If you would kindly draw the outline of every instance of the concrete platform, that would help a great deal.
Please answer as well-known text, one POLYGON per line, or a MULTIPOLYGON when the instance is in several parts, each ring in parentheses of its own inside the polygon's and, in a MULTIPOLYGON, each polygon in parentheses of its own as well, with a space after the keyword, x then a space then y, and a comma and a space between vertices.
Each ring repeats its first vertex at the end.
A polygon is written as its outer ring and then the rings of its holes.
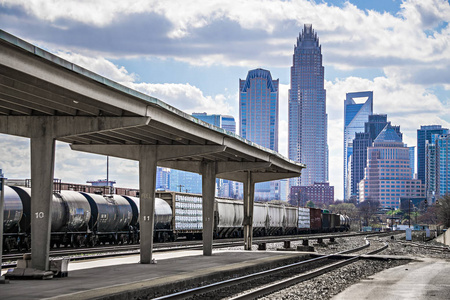
POLYGON ((59 299, 134 299, 138 298, 147 299, 159 296, 161 292, 176 286, 181 287, 194 285, 211 279, 242 274, 246 272, 277 266, 283 263, 297 261, 309 253, 286 251, 214 251, 212 256, 203 256, 201 251, 178 251, 167 253, 154 253, 157 264, 149 264, 143 265, 138 263, 139 259, 138 255, 124 257, 75 262, 69 263, 69 276, 65 278, 56 278, 49 280, 10 280, 9 284, 0 285, 0 294, 2 299, 40 299, 44 298, 59 299))
POLYGON ((437 259, 421 259, 408 264, 385 270, 370 277, 348 288, 339 294, 332 298, 333 300, 364 299, 370 300, 407 299, 427 300, 431 299, 436 300, 445 300, 450 299, 450 261, 437 259))

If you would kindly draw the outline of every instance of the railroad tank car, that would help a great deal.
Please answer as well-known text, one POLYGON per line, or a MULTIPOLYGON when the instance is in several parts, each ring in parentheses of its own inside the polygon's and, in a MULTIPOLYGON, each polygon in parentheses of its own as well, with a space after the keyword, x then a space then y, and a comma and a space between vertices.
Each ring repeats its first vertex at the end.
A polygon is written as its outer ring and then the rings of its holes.
POLYGON ((23 213, 23 206, 20 197, 15 190, 8 186, 4 186, 4 207, 3 230, 4 233, 17 232, 19 228, 19 223, 22 217, 23 213))
MULTIPOLYGON (((172 224, 172 210, 170 206, 167 202, 160 198, 155 198, 154 225, 154 232, 155 230, 154 239, 156 241, 163 242, 173 238, 172 236, 173 234, 171 226, 172 224)), ((139 227, 140 198, 136 197, 128 196, 118 196, 124 198, 130 203, 132 210, 133 215, 130 224, 131 227, 130 238, 131 243, 134 243, 138 241, 137 231, 139 227)))
POLYGON ((8 253, 11 249, 15 249, 19 248, 19 244, 18 235, 20 232, 20 222, 23 216, 23 206, 20 197, 16 191, 8 186, 4 186, 4 212, 3 225, 3 238, 2 236, 3 250, 8 253))

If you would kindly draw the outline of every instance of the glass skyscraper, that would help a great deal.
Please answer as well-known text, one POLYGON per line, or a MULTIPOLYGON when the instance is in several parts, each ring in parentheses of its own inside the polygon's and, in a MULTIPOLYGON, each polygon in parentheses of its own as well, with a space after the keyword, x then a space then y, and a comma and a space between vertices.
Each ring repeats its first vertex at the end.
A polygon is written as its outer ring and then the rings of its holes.
POLYGON ((240 94, 239 92, 239 111, 240 133, 242 137, 274 151, 278 151, 278 129, 279 107, 279 91, 278 93, 279 80, 273 80, 269 71, 262 69, 256 69, 248 72, 246 80, 239 79, 240 94))
POLYGON ((421 128, 417 130, 417 171, 418 177, 425 185, 426 181, 426 163, 425 165, 426 157, 426 141, 431 142, 432 135, 437 134, 445 134, 449 133, 448 129, 440 127, 442 125, 429 125, 425 126, 421 126, 421 128))
MULTIPOLYGON (((273 80, 270 71, 258 68, 249 71, 245 80, 239 79, 239 111, 240 133, 242 137, 247 139, 271 150, 278 151, 278 135, 279 113, 279 80, 273 80)), ((274 181, 272 182, 266 182, 255 184, 255 199, 266 200, 281 199, 280 181, 274 181)))
POLYGON ((346 93, 346 99, 344 103, 344 177, 344 200, 350 199, 352 193, 351 192, 351 157, 353 153, 353 142, 356 133, 363 132, 365 124, 368 120, 369 116, 373 113, 373 91, 365 91, 363 92, 346 93), (362 103, 356 103, 355 99, 360 98, 367 99, 362 103))
POLYGON ((450 134, 433 134, 431 137, 431 141, 426 141, 425 166, 425 184, 427 197, 433 204, 437 198, 450 193, 450 134))
POLYGON ((321 47, 319 43, 319 38, 312 28, 312 24, 305 24, 294 48, 293 63, 291 70, 291 84, 289 92, 289 145, 288 154, 290 159, 301 163, 306 164, 307 168, 303 170, 300 178, 291 179, 290 186, 308 186, 318 182, 326 182, 328 178, 327 131, 326 96, 326 92, 324 88, 324 68, 322 64, 322 60, 321 47))
POLYGON ((192 116, 201 120, 205 122, 213 125, 217 127, 222 128, 233 133, 236 133, 236 124, 235 120, 233 116, 216 114, 212 114, 210 115, 206 113, 193 113, 192 116))

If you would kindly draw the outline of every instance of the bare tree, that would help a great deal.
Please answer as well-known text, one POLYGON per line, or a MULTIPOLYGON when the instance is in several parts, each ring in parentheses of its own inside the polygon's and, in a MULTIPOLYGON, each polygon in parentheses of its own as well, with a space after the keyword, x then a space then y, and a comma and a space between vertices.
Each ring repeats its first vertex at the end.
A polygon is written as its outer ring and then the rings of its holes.
POLYGON ((438 218, 439 222, 443 224, 446 228, 450 227, 450 194, 446 194, 446 195, 442 197, 439 199, 438 210, 438 218))
POLYGON ((358 206, 358 210, 360 217, 364 220, 363 225, 368 226, 370 223, 371 218, 374 216, 377 211, 380 204, 377 200, 368 199, 363 202, 361 202, 358 206))

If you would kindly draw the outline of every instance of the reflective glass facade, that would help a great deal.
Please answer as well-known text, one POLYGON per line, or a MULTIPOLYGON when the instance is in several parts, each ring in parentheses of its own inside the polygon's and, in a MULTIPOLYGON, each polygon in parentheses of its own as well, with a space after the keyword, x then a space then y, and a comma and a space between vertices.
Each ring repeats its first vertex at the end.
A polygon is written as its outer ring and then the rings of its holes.
POLYGON ((344 172, 344 200, 350 199, 351 195, 351 160, 350 158, 353 153, 353 142, 356 133, 363 132, 365 124, 368 120, 369 115, 372 115, 373 111, 373 91, 365 91, 361 92, 347 93, 345 102, 344 103, 344 172), (356 103, 354 99, 361 98, 366 100, 362 103, 356 103))
POLYGON ((440 127, 442 125, 429 125, 425 126, 421 126, 421 128, 417 130, 417 171, 418 179, 422 180, 423 183, 425 183, 426 177, 426 167, 425 163, 426 157, 426 148, 425 150, 426 141, 431 142, 431 136, 435 134, 445 134, 449 133, 448 129, 440 127))
POLYGON ((450 134, 432 134, 430 142, 426 141, 426 157, 425 161, 426 173, 425 171, 426 178, 425 185, 426 187, 427 197, 432 203, 440 196, 450 193, 450 134))
POLYGON ((291 69, 291 83, 289 93, 289 131, 288 156, 292 160, 306 164, 307 168, 303 170, 300 178, 291 179, 290 186, 306 186, 314 184, 316 182, 324 182, 328 181, 327 128, 326 101, 326 92, 324 88, 324 68, 322 64, 322 60, 321 47, 319 43, 319 38, 312 28, 312 24, 305 24, 294 48, 293 63, 291 69))
POLYGON ((273 80, 269 71, 261 69, 256 69, 248 72, 246 80, 239 79, 240 92, 239 95, 239 110, 240 134, 242 137, 272 150, 278 151, 278 138, 279 94, 278 92, 279 80, 273 80))

